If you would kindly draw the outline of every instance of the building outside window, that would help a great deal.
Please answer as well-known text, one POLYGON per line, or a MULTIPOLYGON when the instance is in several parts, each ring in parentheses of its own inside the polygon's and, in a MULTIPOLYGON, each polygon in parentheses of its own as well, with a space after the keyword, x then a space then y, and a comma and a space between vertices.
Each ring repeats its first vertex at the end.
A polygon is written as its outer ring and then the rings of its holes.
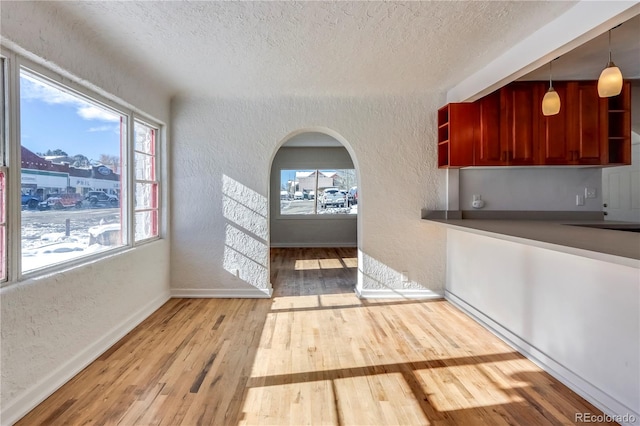
POLYGON ((280 215, 334 215, 357 214, 357 181, 355 169, 325 170, 314 169, 316 170, 280 170, 280 215))
POLYGON ((112 249, 127 244, 127 235, 124 225, 121 202, 124 191, 121 154, 126 143, 126 130, 127 116, 53 82, 26 69, 21 69, 20 74, 21 204, 22 225, 21 229, 22 273, 65 262, 80 257, 112 249))

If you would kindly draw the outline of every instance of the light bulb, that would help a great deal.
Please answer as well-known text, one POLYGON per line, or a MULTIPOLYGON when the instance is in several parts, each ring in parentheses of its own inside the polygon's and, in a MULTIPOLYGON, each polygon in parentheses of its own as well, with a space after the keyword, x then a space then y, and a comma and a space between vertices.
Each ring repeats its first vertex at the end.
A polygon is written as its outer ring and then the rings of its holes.
POLYGON ((561 104, 559 95, 558 94, 553 87, 550 87, 544 96, 542 103, 542 111, 544 116, 555 115, 559 113, 561 104))
POLYGON ((623 78, 620 70, 613 62, 609 62, 608 66, 602 71, 598 81, 598 93, 600 97, 610 97, 618 95, 621 93, 623 82, 623 78))

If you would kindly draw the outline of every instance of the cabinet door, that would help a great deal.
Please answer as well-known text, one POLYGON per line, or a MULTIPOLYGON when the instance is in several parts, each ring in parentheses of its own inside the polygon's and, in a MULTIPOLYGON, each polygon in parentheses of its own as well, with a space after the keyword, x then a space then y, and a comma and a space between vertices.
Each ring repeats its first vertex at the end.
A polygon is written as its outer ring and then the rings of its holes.
POLYGON ((500 91, 496 91, 491 94, 484 97, 477 101, 479 112, 479 133, 474 151, 474 165, 479 166, 501 165, 506 164, 506 159, 503 152, 507 150, 502 149, 500 138, 500 91))
POLYGON ((603 164, 607 138, 607 126, 606 122, 607 114, 607 99, 599 97, 597 90, 597 82, 576 82, 575 87, 570 93, 570 97, 568 101, 575 105, 575 121, 573 125, 574 134, 571 138, 572 143, 571 147, 572 157, 575 164, 603 164))
POLYGON ((542 113, 542 100, 546 92, 547 88, 539 94, 538 107, 538 114, 540 126, 540 131, 539 136, 541 157, 541 164, 550 165, 561 165, 570 164, 575 160, 571 140, 572 133, 571 129, 575 126, 575 108, 572 104, 570 98, 569 93, 575 86, 575 84, 563 82, 555 82, 554 87, 559 96, 561 104, 560 110, 558 114, 550 116, 544 116, 542 113))
POLYGON ((509 85, 501 89, 501 128, 502 156, 509 165, 534 165, 538 160, 538 134, 539 124, 537 120, 538 110, 537 99, 541 84, 526 82, 509 85))

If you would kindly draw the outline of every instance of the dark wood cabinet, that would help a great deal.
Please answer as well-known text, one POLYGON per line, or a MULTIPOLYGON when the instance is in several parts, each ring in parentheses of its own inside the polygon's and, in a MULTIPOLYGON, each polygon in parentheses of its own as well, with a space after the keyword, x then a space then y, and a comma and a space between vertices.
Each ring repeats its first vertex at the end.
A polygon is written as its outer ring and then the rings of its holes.
POLYGON ((539 143, 540 157, 538 163, 546 165, 561 165, 570 164, 573 160, 575 154, 572 143, 572 133, 576 123, 574 115, 569 112, 568 106, 571 102, 571 94, 572 90, 571 83, 561 82, 555 82, 554 87, 559 96, 561 104, 560 112, 557 115, 547 116, 542 115, 541 108, 542 100, 548 88, 538 95, 540 109, 539 128, 539 143))
POLYGON ((538 116, 540 83, 525 83, 514 83, 504 87, 500 91, 501 117, 500 138, 503 151, 501 155, 504 163, 508 165, 536 165, 538 146, 538 116))
POLYGON ((473 165, 480 166, 493 166, 505 164, 505 157, 503 153, 507 150, 502 146, 500 133, 501 125, 500 91, 496 91, 491 94, 484 97, 477 101, 479 118, 479 130, 476 139, 474 149, 474 161, 473 165))
POLYGON ((548 88, 548 82, 518 82, 512 83, 472 103, 449 104, 438 111, 438 167, 555 165, 622 165, 631 163, 631 96, 630 83, 626 81, 619 97, 601 98, 597 95, 597 81, 554 82, 554 87, 562 101, 559 115, 543 116, 541 106, 542 100, 548 88))
POLYGON ((621 94, 617 96, 605 99, 606 110, 603 121, 606 121, 605 129, 602 130, 604 143, 606 152, 605 159, 605 165, 626 165, 631 164, 631 86, 630 82, 625 82, 621 94))
POLYGON ((572 114, 574 118, 571 136, 571 164, 597 165, 607 163, 605 158, 607 133, 606 124, 606 117, 607 99, 598 97, 597 82, 580 82, 571 84, 571 96, 568 102, 567 108, 572 114))
POLYGON ((473 146, 478 126, 477 104, 473 103, 452 103, 438 110, 438 166, 441 168, 452 167, 464 167, 473 163, 473 146))

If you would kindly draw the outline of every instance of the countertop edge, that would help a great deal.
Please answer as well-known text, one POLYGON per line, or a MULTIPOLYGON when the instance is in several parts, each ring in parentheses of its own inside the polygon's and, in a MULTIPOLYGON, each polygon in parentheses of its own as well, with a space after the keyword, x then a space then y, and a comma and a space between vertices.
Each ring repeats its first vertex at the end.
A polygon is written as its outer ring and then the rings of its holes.
MULTIPOLYGON (((465 220, 456 220, 456 224, 450 221, 445 219, 423 219, 452 229, 489 237, 528 245, 541 248, 584 257, 592 259, 640 269, 640 259, 622 256, 601 251, 596 251, 578 247, 570 244, 563 244, 556 242, 543 241, 517 235, 507 232, 500 232, 493 230, 480 229, 476 227, 460 224, 465 220)), ((500 222, 494 220, 490 222, 500 222)), ((620 231, 610 231, 614 233, 620 231)))

